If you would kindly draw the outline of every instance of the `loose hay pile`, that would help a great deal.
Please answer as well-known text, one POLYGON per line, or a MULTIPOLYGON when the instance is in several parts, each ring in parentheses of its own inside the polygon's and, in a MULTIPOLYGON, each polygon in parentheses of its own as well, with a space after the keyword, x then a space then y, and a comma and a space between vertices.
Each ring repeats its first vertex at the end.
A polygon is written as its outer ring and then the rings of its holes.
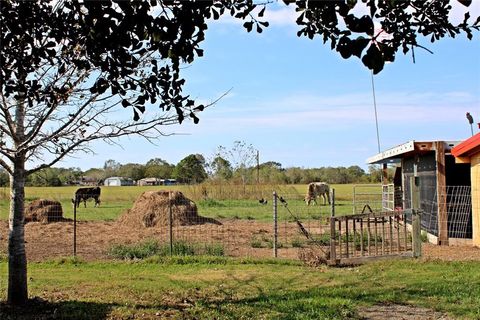
POLYGON ((33 201, 29 203, 25 210, 25 222, 38 222, 45 223, 56 222, 65 220, 63 217, 63 211, 60 202, 51 200, 43 199, 39 199, 33 201))
POLYGON ((179 226, 194 225, 207 223, 222 224, 215 219, 199 216, 196 204, 178 191, 168 191, 163 190, 159 191, 148 191, 139 196, 135 202, 132 208, 122 215, 118 221, 122 224, 137 227, 139 226, 144 227, 168 226, 170 217, 170 207, 172 215, 172 222, 174 226, 179 226))

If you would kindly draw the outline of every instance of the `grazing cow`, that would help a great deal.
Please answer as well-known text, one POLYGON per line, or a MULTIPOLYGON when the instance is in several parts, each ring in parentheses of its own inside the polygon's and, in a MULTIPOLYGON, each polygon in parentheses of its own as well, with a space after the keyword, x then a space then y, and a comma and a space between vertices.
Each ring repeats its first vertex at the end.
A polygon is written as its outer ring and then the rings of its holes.
POLYGON ((85 209, 86 207, 86 201, 91 198, 94 199, 96 208, 99 204, 100 206, 100 201, 99 196, 100 198, 101 188, 99 187, 89 187, 87 188, 81 188, 77 189, 72 200, 72 203, 78 208, 81 201, 85 202, 84 203, 85 209))
POLYGON ((305 198, 307 205, 310 205, 311 200, 312 201, 316 204, 316 199, 318 196, 322 196, 324 201, 323 202, 324 206, 326 203, 328 199, 328 204, 330 204, 330 193, 329 186, 327 183, 323 182, 313 182, 308 185, 308 190, 306 195, 305 198))

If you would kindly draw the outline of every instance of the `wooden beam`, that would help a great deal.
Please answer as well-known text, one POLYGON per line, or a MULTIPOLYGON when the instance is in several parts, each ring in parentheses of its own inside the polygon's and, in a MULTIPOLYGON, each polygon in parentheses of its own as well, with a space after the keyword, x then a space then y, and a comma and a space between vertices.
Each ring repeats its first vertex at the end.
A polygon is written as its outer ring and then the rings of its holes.
POLYGON ((471 170, 471 176, 472 212, 472 242, 474 246, 480 247, 480 186, 480 153, 472 156, 471 170))
POLYGON ((438 245, 448 245, 448 226, 447 203, 446 184, 445 157, 445 153, 444 142, 440 141, 434 142, 436 159, 437 196, 438 214, 438 245))
POLYGON ((388 170, 387 163, 383 163, 382 168, 382 184, 384 185, 388 185, 388 170))
POLYGON ((466 164, 471 163, 471 158, 469 157, 455 157, 455 163, 460 164, 466 164))

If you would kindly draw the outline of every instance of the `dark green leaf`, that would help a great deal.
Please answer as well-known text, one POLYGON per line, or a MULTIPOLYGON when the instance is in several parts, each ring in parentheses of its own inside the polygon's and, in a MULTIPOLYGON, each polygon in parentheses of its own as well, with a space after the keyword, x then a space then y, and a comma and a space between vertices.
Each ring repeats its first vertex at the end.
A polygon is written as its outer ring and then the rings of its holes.
POLYGON ((259 17, 263 17, 264 15, 266 6, 264 6, 260 11, 258 14, 259 17))
POLYGON ((472 0, 456 0, 459 2, 463 5, 467 7, 468 7, 472 4, 472 0))
POLYGON ((374 75, 380 72, 383 68, 385 62, 379 49, 375 45, 371 45, 364 56, 363 56, 362 60, 363 64, 373 71, 374 75))
POLYGON ((248 21, 243 24, 243 26, 248 30, 246 31, 251 32, 253 27, 253 21, 248 21))

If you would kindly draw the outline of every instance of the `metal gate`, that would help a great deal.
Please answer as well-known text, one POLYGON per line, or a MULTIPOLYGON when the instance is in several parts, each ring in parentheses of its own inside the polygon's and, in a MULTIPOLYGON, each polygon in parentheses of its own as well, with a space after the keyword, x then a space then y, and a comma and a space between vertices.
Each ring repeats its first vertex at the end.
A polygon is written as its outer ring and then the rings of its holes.
POLYGON ((328 263, 332 265, 347 264, 356 264, 365 262, 373 259, 397 257, 418 257, 421 253, 420 227, 419 212, 412 210, 400 211, 371 212, 345 216, 331 217, 330 222, 330 258, 328 263), (414 221, 410 226, 407 221, 414 221))

